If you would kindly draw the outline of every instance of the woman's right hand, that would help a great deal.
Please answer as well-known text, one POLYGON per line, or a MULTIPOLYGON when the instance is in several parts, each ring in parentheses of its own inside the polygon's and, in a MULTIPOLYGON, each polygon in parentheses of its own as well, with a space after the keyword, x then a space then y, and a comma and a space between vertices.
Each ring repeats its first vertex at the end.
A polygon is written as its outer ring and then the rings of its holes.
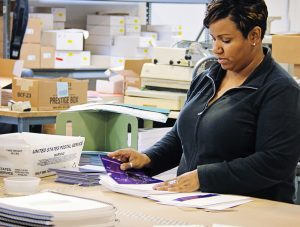
POLYGON ((121 166, 120 164, 120 169, 122 170, 126 170, 131 168, 140 169, 149 165, 151 161, 151 159, 145 154, 141 153, 136 150, 132 148, 123 148, 125 149, 120 149, 113 152, 108 153, 107 155, 112 158, 114 158, 122 162, 121 166))

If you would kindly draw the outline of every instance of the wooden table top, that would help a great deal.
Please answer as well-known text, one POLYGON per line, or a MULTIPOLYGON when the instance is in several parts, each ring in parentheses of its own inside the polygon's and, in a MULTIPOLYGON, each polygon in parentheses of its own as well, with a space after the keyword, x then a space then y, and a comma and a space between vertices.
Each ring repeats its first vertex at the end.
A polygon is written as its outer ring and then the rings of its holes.
POLYGON ((6 107, 0 107, 0 116, 14 117, 19 118, 39 117, 50 117, 54 116, 54 117, 58 115, 61 111, 31 111, 27 112, 11 111, 6 107))
MULTIPOLYGON (((252 202, 223 211, 208 212, 202 209, 177 207, 158 204, 151 200, 115 193, 107 190, 101 186, 83 187, 76 185, 69 185, 54 182, 54 177, 48 177, 41 180, 40 190, 52 190, 63 193, 101 200, 107 202, 114 204, 117 210, 116 213, 119 220, 118 227, 132 227, 139 226, 148 227, 156 225, 203 225, 206 227, 216 224, 236 226, 257 227, 263 226, 282 227, 291 227, 300 226, 300 206, 272 201, 253 198, 252 202)), ((0 177, 0 197, 4 196, 3 182, 0 177)))

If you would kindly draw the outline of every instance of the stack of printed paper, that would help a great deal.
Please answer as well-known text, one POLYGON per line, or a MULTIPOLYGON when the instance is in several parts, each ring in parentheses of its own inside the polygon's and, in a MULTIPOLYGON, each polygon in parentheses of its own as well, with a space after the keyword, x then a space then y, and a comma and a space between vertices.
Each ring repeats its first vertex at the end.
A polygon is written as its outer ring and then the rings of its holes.
POLYGON ((100 154, 103 152, 93 151, 83 151, 81 154, 80 160, 79 162, 79 166, 88 165, 95 165, 102 166, 102 161, 101 163, 100 154))
POLYGON ((105 156, 101 156, 102 161, 108 175, 101 176, 101 184, 110 190, 121 193, 148 198, 156 201, 161 204, 177 206, 181 206, 199 208, 214 210, 222 210, 243 204, 251 201, 249 197, 233 195, 228 195, 212 193, 204 193, 199 191, 190 193, 178 193, 166 191, 153 190, 153 186, 157 183, 161 182, 161 180, 149 177, 141 170, 132 169, 125 171, 120 170, 120 161, 105 156))
POLYGON ((87 226, 95 226, 99 227, 104 226, 115 226, 115 209, 113 205, 104 202, 55 193, 51 192, 45 192, 27 196, 16 197, 0 198, 0 226, 60 226, 69 227, 74 226, 78 227, 87 226))
POLYGON ((89 186, 98 185, 99 183, 99 176, 102 174, 106 174, 106 172, 103 166, 95 166, 90 165, 86 166, 66 168, 57 168, 49 169, 57 174, 56 181, 57 182, 65 183, 70 184, 77 184, 83 186, 89 186))
POLYGON ((148 196, 148 198, 156 201, 162 204, 169 205, 190 207, 207 209, 212 210, 222 210, 243 204, 251 201, 249 197, 233 195, 230 195, 211 193, 193 192, 191 193, 177 193, 166 195, 152 195, 148 196))

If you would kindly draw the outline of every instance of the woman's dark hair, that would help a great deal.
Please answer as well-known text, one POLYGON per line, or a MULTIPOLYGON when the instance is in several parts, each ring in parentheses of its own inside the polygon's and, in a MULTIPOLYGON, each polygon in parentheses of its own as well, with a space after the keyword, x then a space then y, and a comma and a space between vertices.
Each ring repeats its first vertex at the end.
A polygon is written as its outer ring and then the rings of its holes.
POLYGON ((259 26, 262 30, 261 39, 263 39, 266 30, 268 13, 267 7, 264 0, 212 0, 208 5, 205 17, 203 22, 205 27, 208 28, 213 23, 217 21, 229 17, 234 23, 246 39, 249 33, 255 26, 259 26))

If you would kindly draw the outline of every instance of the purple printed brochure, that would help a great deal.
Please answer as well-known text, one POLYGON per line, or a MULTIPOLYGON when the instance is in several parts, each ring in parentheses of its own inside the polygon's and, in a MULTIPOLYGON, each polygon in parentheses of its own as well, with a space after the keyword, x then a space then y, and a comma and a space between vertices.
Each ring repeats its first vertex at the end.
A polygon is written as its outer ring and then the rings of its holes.
POLYGON ((116 159, 110 158, 111 157, 101 155, 100 157, 108 175, 116 181, 117 183, 122 184, 151 184, 161 182, 161 180, 153 178, 150 177, 145 174, 142 170, 132 169, 124 171, 120 169, 121 162, 116 159))

